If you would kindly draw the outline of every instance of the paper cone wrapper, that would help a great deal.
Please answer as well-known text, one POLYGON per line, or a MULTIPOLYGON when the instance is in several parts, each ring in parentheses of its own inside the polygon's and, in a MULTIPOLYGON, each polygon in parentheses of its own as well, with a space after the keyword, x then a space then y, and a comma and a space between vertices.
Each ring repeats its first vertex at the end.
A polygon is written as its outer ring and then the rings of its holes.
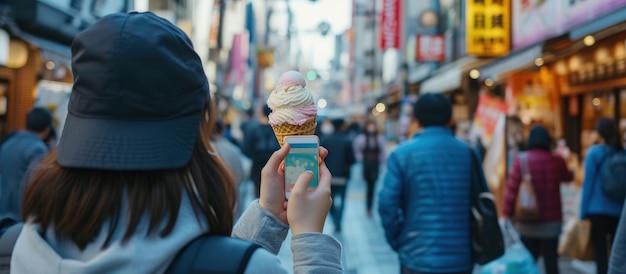
POLYGON ((315 133, 316 125, 316 117, 307 120, 303 125, 294 125, 286 123, 278 125, 272 127, 276 137, 281 147, 283 146, 284 142, 284 137, 288 136, 301 135, 312 135, 315 133))

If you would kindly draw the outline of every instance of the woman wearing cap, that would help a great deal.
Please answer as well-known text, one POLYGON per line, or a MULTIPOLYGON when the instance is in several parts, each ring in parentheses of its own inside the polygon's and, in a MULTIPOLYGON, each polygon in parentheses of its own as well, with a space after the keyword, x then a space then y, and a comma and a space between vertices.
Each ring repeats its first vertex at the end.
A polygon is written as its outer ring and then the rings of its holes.
MULTIPOLYGON (((244 273, 286 273, 276 255, 290 228, 293 235, 291 242, 295 272, 341 273, 340 256, 342 247, 335 239, 321 233, 330 204, 330 173, 323 163, 320 169, 320 184, 314 192, 305 191, 313 175, 306 173, 301 176, 288 202, 284 200, 283 174, 278 168, 288 152, 288 145, 275 153, 262 171, 261 198, 250 205, 233 230, 233 210, 235 195, 232 180, 219 159, 207 151, 211 125, 213 121, 208 85, 200 60, 186 35, 168 21, 150 13, 130 13, 106 16, 78 35, 72 45, 72 67, 74 74, 74 84, 68 109, 68 115, 58 147, 41 164, 26 190, 22 213, 26 223, 14 249, 11 265, 11 273, 163 273, 184 245, 203 234, 232 235, 264 246, 252 254, 244 273)), ((320 149, 321 157, 328 155, 326 149, 320 149)))

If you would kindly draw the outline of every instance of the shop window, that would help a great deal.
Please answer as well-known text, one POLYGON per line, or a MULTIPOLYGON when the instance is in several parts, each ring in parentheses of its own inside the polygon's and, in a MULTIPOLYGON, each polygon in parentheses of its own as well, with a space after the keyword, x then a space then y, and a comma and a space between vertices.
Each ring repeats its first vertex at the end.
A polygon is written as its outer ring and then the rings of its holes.
POLYGON ((562 104, 564 130, 563 135, 566 141, 567 146, 568 145, 572 152, 576 153, 580 152, 580 142, 581 122, 581 118, 580 107, 581 109, 580 98, 582 97, 578 96, 573 96, 564 98, 562 104))
POLYGON ((616 100, 614 92, 600 92, 598 93, 590 93, 583 96, 582 108, 581 143, 581 158, 584 159, 584 155, 586 151, 591 145, 596 144, 599 140, 598 135, 595 129, 597 122, 602 118, 608 117, 609 118, 614 118, 616 100))

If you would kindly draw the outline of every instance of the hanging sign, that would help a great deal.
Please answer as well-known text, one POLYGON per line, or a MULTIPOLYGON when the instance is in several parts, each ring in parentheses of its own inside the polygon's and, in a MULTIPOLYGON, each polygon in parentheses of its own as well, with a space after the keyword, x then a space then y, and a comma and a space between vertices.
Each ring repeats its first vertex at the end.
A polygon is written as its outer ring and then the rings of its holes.
POLYGON ((466 0, 466 7, 466 50, 467 54, 482 57, 496 57, 508 54, 510 49, 510 24, 511 20, 510 9, 510 0, 466 0))
POLYGON ((400 39, 401 31, 400 24, 401 12, 400 8, 401 2, 400 0, 383 0, 383 5, 381 17, 380 34, 380 49, 384 50, 392 48, 395 49, 400 49, 400 39))
POLYGON ((418 35, 416 43, 416 60, 421 62, 428 61, 432 61, 441 62, 445 60, 445 39, 443 35, 418 35))

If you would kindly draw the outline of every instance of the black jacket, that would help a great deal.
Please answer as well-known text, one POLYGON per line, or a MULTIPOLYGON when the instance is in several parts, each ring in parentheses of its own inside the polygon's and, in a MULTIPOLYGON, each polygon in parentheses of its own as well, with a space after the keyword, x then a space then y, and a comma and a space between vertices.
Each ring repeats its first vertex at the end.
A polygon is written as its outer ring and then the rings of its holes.
POLYGON ((335 132, 329 136, 322 138, 321 145, 329 151, 328 155, 325 159, 325 162, 333 176, 339 178, 350 178, 350 167, 355 162, 355 158, 352 145, 352 142, 345 133, 335 132))

